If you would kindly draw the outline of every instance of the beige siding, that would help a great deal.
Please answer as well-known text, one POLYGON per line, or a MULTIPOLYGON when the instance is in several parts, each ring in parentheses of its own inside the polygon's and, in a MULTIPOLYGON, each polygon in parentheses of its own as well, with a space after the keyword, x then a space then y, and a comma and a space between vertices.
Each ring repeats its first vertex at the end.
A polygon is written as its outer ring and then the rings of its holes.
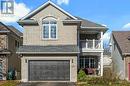
POLYGON ((22 69, 21 74, 22 72, 22 80, 23 82, 27 82, 28 80, 28 60, 70 60, 70 82, 77 82, 77 56, 23 56, 21 59, 22 66, 21 64, 22 69), (27 60, 27 64, 26 61, 25 60, 27 60))
POLYGON ((61 26, 57 25, 59 26, 58 29, 58 39, 54 40, 46 40, 42 39, 42 29, 38 26, 34 26, 30 27, 32 26, 28 26, 24 27, 27 29, 25 29, 24 38, 24 45, 63 45, 72 44, 76 45, 77 43, 77 32, 76 28, 75 30, 76 26, 61 26))
POLYGON ((67 18, 67 16, 63 13, 57 9, 50 5, 50 6, 47 7, 34 16, 33 19, 34 17, 36 21, 37 20, 39 24, 38 26, 24 26, 25 29, 24 34, 24 45, 67 45, 71 44, 69 45, 73 44, 73 45, 75 44, 76 46, 77 42, 77 25, 64 25, 62 21, 63 20, 67 18), (57 33, 58 37, 56 40, 44 40, 42 37, 42 19, 47 17, 48 19, 48 16, 52 16, 56 18, 57 23, 58 35, 57 33))
POLYGON ((40 24, 40 21, 44 18, 48 16, 52 16, 58 19, 59 20, 65 20, 67 18, 71 18, 65 14, 51 5, 48 6, 35 15, 31 18, 33 18, 37 20, 37 22, 38 20, 40 24))

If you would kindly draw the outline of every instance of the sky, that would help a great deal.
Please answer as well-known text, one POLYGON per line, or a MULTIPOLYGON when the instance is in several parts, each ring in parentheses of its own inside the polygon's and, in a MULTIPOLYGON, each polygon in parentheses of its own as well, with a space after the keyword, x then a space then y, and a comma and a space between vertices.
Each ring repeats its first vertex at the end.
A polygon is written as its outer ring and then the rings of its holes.
MULTIPOLYGON (((104 35, 104 41, 107 43, 110 37, 111 31, 118 31, 118 30, 122 31, 126 30, 130 30, 130 0, 50 0, 59 6, 66 11, 75 16, 79 16, 81 17, 92 21, 103 25, 106 25, 109 29, 104 35)), ((41 5, 48 1, 49 0, 14 0, 14 15, 10 16, 11 15, 5 16, 4 17, 1 13, 0 16, 0 22, 1 20, 4 24, 11 25, 15 26, 18 30, 23 31, 24 29, 15 22, 17 21, 24 16, 41 5)))

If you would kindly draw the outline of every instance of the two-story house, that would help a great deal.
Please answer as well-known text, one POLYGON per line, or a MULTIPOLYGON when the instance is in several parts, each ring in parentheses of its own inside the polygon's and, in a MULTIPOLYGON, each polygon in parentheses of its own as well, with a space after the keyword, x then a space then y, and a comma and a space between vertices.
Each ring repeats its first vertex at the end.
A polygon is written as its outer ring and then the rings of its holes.
POLYGON ((63 81, 76 82, 77 80, 77 73, 78 69, 85 68, 90 70, 90 69, 94 71, 93 73, 89 73, 93 75, 94 74, 101 76, 103 75, 103 34, 107 29, 106 27, 84 19, 77 17, 74 16, 65 11, 51 1, 48 1, 21 19, 20 19, 18 23, 24 28, 23 39, 23 46, 20 47, 17 52, 20 55, 21 59, 21 73, 22 80, 23 82, 32 81, 63 81), (96 70, 98 70, 98 73, 95 73, 96 70))
POLYGON ((17 48, 21 45, 22 45, 22 40, 21 36, 22 38, 22 33, 12 26, 10 26, 4 25, 1 21, 0 24, 0 80, 5 80, 7 79, 8 71, 9 69, 13 69, 17 71, 16 78, 16 79, 20 79, 20 76, 19 78, 21 69, 20 66, 21 68, 20 63, 20 59, 19 59, 17 54, 16 53, 17 48))

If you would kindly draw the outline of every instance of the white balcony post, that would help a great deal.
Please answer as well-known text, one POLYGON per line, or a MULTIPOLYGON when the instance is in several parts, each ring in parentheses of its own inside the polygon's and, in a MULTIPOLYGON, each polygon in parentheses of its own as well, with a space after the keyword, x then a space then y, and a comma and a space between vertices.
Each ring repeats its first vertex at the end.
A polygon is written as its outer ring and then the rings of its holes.
POLYGON ((101 30, 100 36, 101 34, 100 38, 101 36, 100 42, 101 40, 101 49, 103 49, 103 32, 101 30))
POLYGON ((100 71, 102 77, 103 75, 103 51, 101 54, 100 61, 100 65, 101 71, 100 69, 101 73, 100 71))
POLYGON ((93 49, 95 49, 95 39, 93 39, 93 49))

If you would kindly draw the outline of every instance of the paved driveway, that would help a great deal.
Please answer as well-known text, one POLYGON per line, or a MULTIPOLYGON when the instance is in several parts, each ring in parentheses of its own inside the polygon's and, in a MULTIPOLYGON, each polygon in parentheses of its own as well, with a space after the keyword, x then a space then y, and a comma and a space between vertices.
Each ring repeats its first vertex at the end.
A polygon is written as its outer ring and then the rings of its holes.
POLYGON ((39 82, 35 83, 22 83, 16 86, 76 86, 76 84, 74 83, 61 82, 39 82))

